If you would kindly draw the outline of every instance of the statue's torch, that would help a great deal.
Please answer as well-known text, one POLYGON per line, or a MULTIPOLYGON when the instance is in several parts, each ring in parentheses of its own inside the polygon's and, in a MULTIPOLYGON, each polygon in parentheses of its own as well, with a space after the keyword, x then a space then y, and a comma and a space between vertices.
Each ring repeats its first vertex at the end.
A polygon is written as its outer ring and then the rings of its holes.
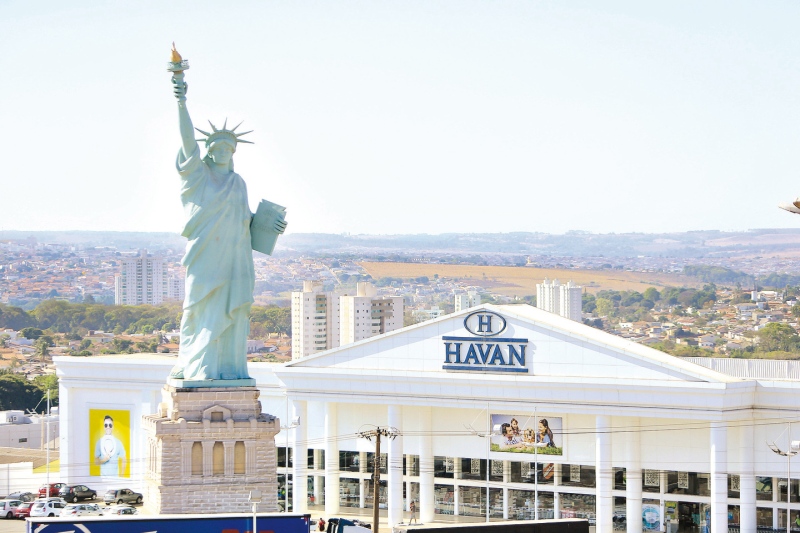
MULTIPOLYGON (((173 82, 176 86, 184 83, 184 71, 189 69, 189 64, 188 60, 183 59, 176 49, 173 41, 171 53, 171 59, 168 65, 167 70, 173 73, 173 82)), ((185 99, 185 95, 184 97, 181 99, 185 99)))

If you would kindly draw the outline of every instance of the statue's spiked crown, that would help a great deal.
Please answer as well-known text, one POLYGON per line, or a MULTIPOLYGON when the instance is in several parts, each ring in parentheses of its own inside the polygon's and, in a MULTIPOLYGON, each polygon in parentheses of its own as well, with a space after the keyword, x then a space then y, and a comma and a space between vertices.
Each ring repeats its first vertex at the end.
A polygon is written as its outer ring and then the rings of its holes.
POLYGON ((218 129, 210 120, 209 123, 212 129, 211 133, 195 128, 199 132, 207 137, 204 139, 195 139, 198 141, 204 141, 207 148, 211 146, 212 143, 219 140, 225 140, 231 143, 235 147, 239 143, 243 143, 254 144, 250 141, 240 139, 241 136, 251 133, 253 130, 236 134, 236 130, 241 124, 241 122, 236 126, 229 130, 226 128, 227 124, 227 118, 221 129, 218 129))

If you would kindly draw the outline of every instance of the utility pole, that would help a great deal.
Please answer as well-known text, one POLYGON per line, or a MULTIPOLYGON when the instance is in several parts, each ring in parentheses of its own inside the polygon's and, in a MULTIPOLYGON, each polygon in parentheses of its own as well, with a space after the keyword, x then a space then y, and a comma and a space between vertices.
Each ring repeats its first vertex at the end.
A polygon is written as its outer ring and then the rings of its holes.
POLYGON ((358 434, 369 441, 374 437, 376 439, 373 472, 373 525, 372 529, 373 533, 379 533, 379 500, 380 472, 380 453, 381 436, 389 437, 393 439, 397 436, 397 432, 395 428, 382 428, 378 427, 375 429, 358 434))

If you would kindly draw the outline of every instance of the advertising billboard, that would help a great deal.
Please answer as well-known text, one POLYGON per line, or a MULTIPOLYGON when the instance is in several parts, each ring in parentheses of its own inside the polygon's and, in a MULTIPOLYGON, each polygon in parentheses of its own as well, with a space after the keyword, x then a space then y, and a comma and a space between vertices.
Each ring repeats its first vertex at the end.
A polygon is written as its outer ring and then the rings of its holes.
POLYGON ((90 448, 89 453, 90 475, 129 478, 130 474, 128 451, 130 447, 130 411, 114 409, 89 409, 89 416, 90 448))
POLYGON ((563 455, 563 449, 562 418, 524 415, 507 415, 491 414, 491 421, 492 427, 498 430, 498 434, 491 436, 491 451, 498 452, 521 453, 547 455, 563 455))

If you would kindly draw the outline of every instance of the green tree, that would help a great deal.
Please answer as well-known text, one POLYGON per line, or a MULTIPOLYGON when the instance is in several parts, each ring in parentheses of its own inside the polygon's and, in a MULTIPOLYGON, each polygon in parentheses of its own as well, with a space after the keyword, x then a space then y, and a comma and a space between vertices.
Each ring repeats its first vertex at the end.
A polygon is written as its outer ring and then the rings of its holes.
POLYGON ((44 363, 46 358, 49 354, 49 345, 47 341, 43 339, 38 339, 35 344, 36 353, 40 358, 41 362, 44 363))
POLYGON ((42 336, 43 332, 40 328, 28 327, 21 330, 20 333, 24 338, 31 340, 35 340, 42 336))
POLYGON ((41 399, 41 391, 35 384, 30 382, 23 376, 11 373, 0 375, 0 410, 23 410, 34 409, 41 399))
POLYGON ((781 351, 792 352, 797 351, 800 346, 800 337, 794 329, 788 324, 773 322, 766 325, 757 332, 759 340, 758 351, 781 351))
POLYGON ((595 303, 596 303, 595 313, 600 317, 613 317, 615 314, 615 307, 613 301, 609 299, 605 298, 597 298, 595 303))
POLYGON ((653 287, 650 287, 644 291, 643 295, 644 299, 649 300, 652 302, 658 302, 661 297, 659 291, 653 287))

